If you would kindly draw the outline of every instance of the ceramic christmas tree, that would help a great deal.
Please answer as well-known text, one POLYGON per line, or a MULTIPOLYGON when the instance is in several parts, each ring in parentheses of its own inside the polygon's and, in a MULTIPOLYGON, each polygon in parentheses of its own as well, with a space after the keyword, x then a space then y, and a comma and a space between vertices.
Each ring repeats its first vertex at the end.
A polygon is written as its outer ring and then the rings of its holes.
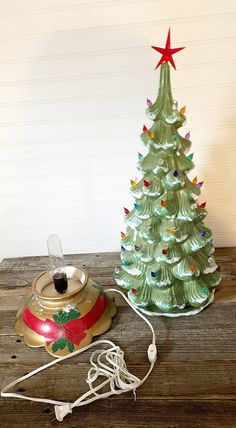
POLYGON ((170 80, 170 69, 169 62, 175 69, 175 64, 172 55, 184 48, 170 49, 170 29, 165 48, 153 47, 156 51, 160 52, 162 56, 156 68, 160 66, 160 79, 159 92, 155 102, 147 101, 148 107, 146 111, 153 124, 149 129, 144 125, 141 139, 149 151, 145 156, 139 153, 138 158, 138 168, 143 178, 137 181, 131 180, 131 191, 135 199, 134 207, 130 210, 125 208, 125 219, 127 226, 126 232, 121 232, 121 256, 122 266, 115 271, 114 278, 117 284, 128 291, 129 298, 142 311, 151 315, 159 315, 174 316, 196 314, 213 301, 214 291, 221 279, 219 271, 213 256, 214 250, 211 230, 205 226, 204 222, 207 212, 205 208, 206 202, 199 201, 200 189, 203 183, 194 178, 191 182, 187 174, 194 168, 193 154, 186 155, 191 145, 189 133, 183 138, 178 131, 185 123, 185 107, 178 110, 177 103, 173 101, 170 80))

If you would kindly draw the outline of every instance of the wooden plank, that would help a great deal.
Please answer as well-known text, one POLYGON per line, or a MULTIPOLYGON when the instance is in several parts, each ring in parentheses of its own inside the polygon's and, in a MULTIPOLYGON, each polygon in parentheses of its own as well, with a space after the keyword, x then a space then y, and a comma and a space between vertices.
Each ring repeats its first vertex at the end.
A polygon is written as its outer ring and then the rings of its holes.
MULTIPOLYGON (((67 264, 76 264, 85 265, 88 267, 92 266, 97 267, 101 267, 114 266, 120 260, 119 253, 115 252, 114 253, 101 253, 93 254, 95 253, 65 255, 65 259, 67 264)), ((16 270, 33 270, 38 269, 43 270, 48 268, 48 256, 36 256, 34 257, 27 257, 7 258, 3 259, 0 265, 0 271, 7 269, 16 270)))
MULTIPOLYGON (((137 397, 141 399, 153 398, 160 399, 177 399, 181 398, 186 400, 199 399, 205 399, 232 400, 236 393, 236 361, 212 361, 198 362, 174 361, 168 362, 159 360, 156 365, 152 373, 147 382, 143 384, 141 388, 136 391, 137 397)), ((29 396, 35 396, 59 400, 63 400, 73 401, 79 396, 88 391, 88 386, 85 381, 89 370, 91 366, 89 362, 89 351, 86 357, 87 362, 80 362, 80 356, 59 364, 21 383, 14 388, 14 392, 23 389, 22 393, 29 396)), ((7 384, 29 372, 35 369, 38 366, 27 360, 19 362, 17 359, 9 363, 2 364, 0 379, 0 387, 2 389, 7 384), (8 372, 6 375, 6 368, 8 372)), ((141 379, 146 375, 149 368, 149 364, 146 357, 146 363, 142 363, 129 362, 128 367, 129 371, 141 379)), ((133 400, 133 392, 124 395, 124 399, 129 400, 133 400)))
MULTIPOLYGON (((1 286, 0 293, 0 299, 1 303, 0 308, 0 312, 8 311, 11 310, 16 311, 23 303, 25 299, 31 290, 31 285, 27 283, 27 286, 16 286, 16 281, 14 286, 13 284, 15 280, 13 278, 12 282, 12 286, 8 287, 7 285, 1 286)), ((236 294, 234 290, 235 280, 233 276, 233 280, 229 274, 228 277, 222 281, 220 286, 215 294, 214 304, 231 303, 236 302, 236 294)), ((114 284, 112 277, 113 270, 108 273, 103 275, 98 272, 91 276, 94 280, 102 284, 105 290, 112 288, 115 289, 114 284)), ((125 306, 127 305, 123 298, 116 293, 113 294, 117 306, 125 306)), ((19 275, 14 275, 15 279, 17 278, 18 284, 24 281, 28 283, 30 282, 30 280, 26 281, 24 273, 22 277, 21 271, 19 275)))
MULTIPOLYGON (((66 263, 71 264, 78 264, 87 268, 115 267, 118 264, 120 264, 120 256, 118 252, 112 252, 108 253, 101 253, 93 254, 95 253, 79 254, 73 254, 65 256, 66 263)), ((3 259, 0 265, 0 273, 8 269, 12 271, 22 271, 29 270, 27 271, 35 270, 40 271, 48 268, 48 256, 37 256, 35 257, 27 257, 7 258, 3 259)), ((236 248, 221 247, 223 248, 216 248, 216 254, 215 252, 216 261, 221 264, 228 263, 236 263, 236 248)))
MULTIPOLYGON (((32 284, 34 278, 44 270, 45 270, 49 267, 45 267, 32 269, 28 271, 26 270, 18 270, 20 271, 8 269, 2 272, 0 281, 1 289, 9 289, 9 287, 24 287, 32 284)), ((74 265, 84 267, 92 278, 96 281, 100 282, 104 285, 111 285, 114 283, 112 278, 114 271, 114 267, 107 267, 101 268, 103 267, 94 268, 88 267, 84 264, 80 263, 74 263, 74 265)))
MULTIPOLYGON (((41 272, 48 269, 48 257, 42 256, 40 257, 10 258, 4 259, 0 264, 0 271, 1 277, 0 281, 1 289, 5 287, 25 286, 30 285, 35 277, 41 272)), ((65 257, 66 263, 83 267, 87 270, 90 276, 96 281, 101 282, 104 286, 114 284, 112 277, 115 266, 120 265, 120 257, 119 253, 100 253, 96 254, 69 255, 65 257)), ((216 262, 221 266, 223 278, 227 280, 236 280, 236 248, 229 249, 227 248, 220 248, 215 251, 216 262)))
MULTIPOLYGON (((157 341, 159 352, 159 359, 166 361, 197 361, 202 362, 209 361, 232 360, 236 360, 236 326, 235 322, 236 304, 223 303, 222 305, 212 305, 197 316, 179 318, 173 319, 171 318, 157 317, 150 318, 157 335, 157 341)), ((126 306, 120 308, 113 321, 112 329, 99 337, 111 340, 122 347, 127 354, 127 362, 134 362, 134 354, 136 363, 146 363, 146 351, 151 339, 151 335, 141 319, 140 319, 126 306)), ((18 343, 15 343, 16 336, 7 336, 9 334, 14 335, 15 311, 8 311, 6 312, 1 312, 0 323, 0 333, 5 335, 0 335, 1 351, 1 359, 2 363, 11 362, 11 355, 17 355, 17 362, 22 363, 26 358, 38 365, 39 360, 43 363, 48 361, 48 355, 42 350, 29 348, 24 346, 20 347, 18 343)), ((81 356, 82 361, 87 361, 87 356, 81 356)))
MULTIPOLYGON (((126 428, 130 427, 141 428, 222 428, 235 428, 236 424, 236 408, 234 400, 185 400, 181 399, 177 400, 160 399, 140 399, 133 401, 127 407, 127 400, 122 396, 100 401, 84 407, 74 409, 73 414, 66 417, 64 424, 69 428, 87 427, 106 428, 126 428)), ((4 414, 1 414, 1 428, 27 428, 32 427, 36 428, 55 427, 62 427, 61 423, 56 421, 52 424, 54 415, 49 413, 53 411, 52 406, 29 402, 27 405, 21 400, 4 400, 1 400, 1 406, 4 410, 4 414)))

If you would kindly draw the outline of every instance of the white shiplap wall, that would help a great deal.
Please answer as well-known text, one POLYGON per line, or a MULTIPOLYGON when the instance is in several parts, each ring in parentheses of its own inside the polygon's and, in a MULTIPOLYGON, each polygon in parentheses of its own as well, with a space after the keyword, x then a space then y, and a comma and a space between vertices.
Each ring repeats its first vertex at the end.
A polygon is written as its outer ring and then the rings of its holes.
POLYGON ((168 0, 42 0, 0 0, 0 233, 0 257, 8 257, 46 254, 46 239, 49 233, 57 233, 61 236, 65 253, 112 251, 119 250, 119 234, 123 227, 123 205, 130 206, 133 201, 129 194, 129 179, 136 176, 137 152, 143 150, 139 137, 143 123, 150 124, 145 116, 146 96, 152 99, 156 97, 160 72, 153 69, 160 56, 148 46, 164 45, 169 25, 172 29, 172 46, 187 46, 185 50, 174 56, 178 71, 172 70, 172 84, 174 97, 179 100, 179 106, 187 104, 187 126, 182 133, 190 129, 196 167, 192 174, 204 182, 201 201, 208 200, 207 225, 213 229, 215 246, 236 246, 236 147, 235 142, 236 120, 236 2, 232 0, 225 1, 207 0, 177 2, 168 0))

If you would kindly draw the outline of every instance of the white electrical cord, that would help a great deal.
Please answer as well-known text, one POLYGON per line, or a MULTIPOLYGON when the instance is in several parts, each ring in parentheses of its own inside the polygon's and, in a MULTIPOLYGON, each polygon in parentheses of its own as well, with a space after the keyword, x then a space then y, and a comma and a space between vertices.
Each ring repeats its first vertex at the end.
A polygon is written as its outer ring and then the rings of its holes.
POLYGON ((83 406, 101 398, 106 398, 112 395, 117 395, 124 392, 133 391, 135 395, 135 390, 144 383, 152 371, 157 358, 156 337, 153 327, 149 320, 137 310, 134 306, 121 291, 114 289, 109 289, 105 292, 115 292, 120 294, 137 314, 147 323, 151 330, 152 334, 152 342, 148 348, 148 358, 150 363, 150 367, 145 377, 141 380, 128 371, 124 358, 124 352, 112 342, 108 340, 98 340, 81 349, 70 354, 48 363, 36 369, 22 377, 12 382, 3 388, 1 392, 1 397, 11 397, 24 399, 36 402, 42 402, 54 405, 55 414, 57 421, 62 421, 67 414, 72 412, 73 407, 83 406), (26 396, 17 393, 5 392, 14 386, 55 364, 80 354, 98 344, 107 344, 111 346, 107 349, 94 351, 91 355, 90 360, 92 366, 88 373, 86 382, 89 386, 89 391, 84 394, 73 403, 34 397, 26 396), (93 384, 100 377, 106 377, 104 381, 95 387, 93 384), (106 386, 110 386, 110 390, 99 394, 99 390, 106 386))

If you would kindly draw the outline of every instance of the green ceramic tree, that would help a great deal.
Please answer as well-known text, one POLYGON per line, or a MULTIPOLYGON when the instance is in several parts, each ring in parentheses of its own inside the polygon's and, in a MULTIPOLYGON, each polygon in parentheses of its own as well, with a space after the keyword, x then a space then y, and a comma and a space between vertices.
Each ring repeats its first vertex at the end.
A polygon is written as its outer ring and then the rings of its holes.
POLYGON ((214 250, 211 230, 205 226, 204 219, 207 214, 204 203, 198 203, 202 182, 198 183, 196 179, 190 181, 187 174, 193 169, 194 165, 192 161, 193 153, 186 157, 191 145, 189 133, 184 138, 178 133, 178 129, 185 123, 185 107, 178 111, 177 103, 173 101, 170 80, 170 71, 169 62, 175 67, 172 54, 183 48, 170 49, 170 31, 169 31, 165 49, 153 48, 162 53, 162 57, 157 66, 161 65, 160 72, 160 81, 158 97, 153 104, 148 100, 147 114, 154 124, 148 129, 144 126, 141 138, 148 150, 146 157, 139 154, 138 168, 143 177, 137 182, 131 180, 131 191, 135 199, 134 208, 130 211, 125 208, 126 233, 122 233, 121 258, 122 264, 121 268, 116 268, 114 279, 119 286, 128 291, 129 298, 141 311, 153 315, 177 316, 197 313, 214 300, 214 291, 221 279, 219 271, 213 256, 214 250))

